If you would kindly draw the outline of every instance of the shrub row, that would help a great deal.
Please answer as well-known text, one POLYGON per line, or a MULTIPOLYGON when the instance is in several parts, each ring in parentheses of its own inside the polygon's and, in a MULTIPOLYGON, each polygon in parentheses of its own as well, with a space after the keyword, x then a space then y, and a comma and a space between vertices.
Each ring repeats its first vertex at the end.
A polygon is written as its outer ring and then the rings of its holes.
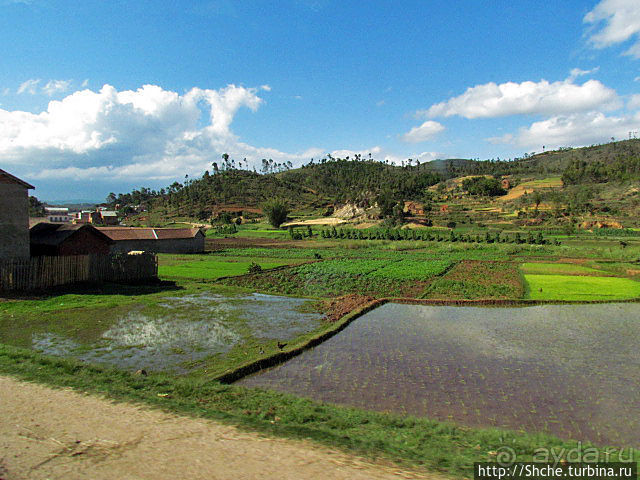
MULTIPOLYGON (((524 236, 517 232, 512 235, 498 232, 494 234, 486 231, 484 235, 478 234, 468 234, 456 233, 453 229, 447 233, 440 233, 410 229, 367 229, 363 230, 351 229, 337 229, 334 227, 331 229, 324 229, 320 231, 321 238, 332 239, 371 240, 405 240, 449 242, 486 243, 499 243, 532 244, 543 245, 552 243, 552 241, 544 238, 540 231, 536 235, 530 234, 524 236)), ((555 244, 560 244, 556 239, 555 244)))

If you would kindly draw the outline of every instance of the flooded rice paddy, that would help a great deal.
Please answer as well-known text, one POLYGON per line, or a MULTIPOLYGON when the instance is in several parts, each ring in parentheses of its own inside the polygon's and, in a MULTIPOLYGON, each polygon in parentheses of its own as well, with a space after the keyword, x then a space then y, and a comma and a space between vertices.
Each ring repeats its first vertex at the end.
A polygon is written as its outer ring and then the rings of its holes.
POLYGON ((221 295, 208 293, 163 298, 157 306, 138 305, 133 307, 104 309, 77 309, 62 311, 39 320, 30 321, 27 328, 14 321, 0 321, 0 338, 12 340, 8 343, 33 349, 42 353, 76 358, 90 363, 109 364, 120 368, 183 373, 195 368, 199 361, 216 354, 223 354, 250 338, 260 341, 285 341, 317 329, 322 323, 322 315, 306 311, 309 300, 261 294, 237 295, 221 295))
POLYGON ((423 416, 470 426, 493 426, 519 430, 548 432, 557 436, 608 445, 640 447, 640 304, 554 305, 514 308, 445 307, 387 304, 356 320, 337 336, 281 365, 240 380, 237 384, 285 391, 323 401, 371 409, 423 416))

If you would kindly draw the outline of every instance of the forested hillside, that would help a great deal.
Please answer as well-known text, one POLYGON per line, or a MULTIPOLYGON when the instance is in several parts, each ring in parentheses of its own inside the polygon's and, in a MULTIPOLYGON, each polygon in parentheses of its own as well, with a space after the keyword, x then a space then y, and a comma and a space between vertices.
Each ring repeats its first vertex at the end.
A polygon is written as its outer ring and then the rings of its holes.
POLYGON ((498 159, 485 160, 457 159, 439 160, 423 163, 409 159, 400 166, 359 156, 341 159, 328 156, 318 161, 313 160, 299 168, 293 169, 290 164, 279 164, 263 159, 261 173, 248 169, 247 161, 237 163, 224 154, 220 164, 213 162, 211 171, 205 171, 201 178, 186 178, 183 183, 175 182, 167 188, 156 191, 145 188, 121 195, 109 194, 108 203, 126 210, 130 206, 144 204, 147 208, 178 212, 182 215, 206 219, 217 211, 230 207, 255 208, 267 199, 281 198, 295 208, 320 208, 332 204, 351 202, 364 206, 374 204, 381 195, 396 200, 423 201, 428 187, 450 178, 474 175, 492 175, 498 177, 508 175, 530 176, 561 175, 565 185, 573 185, 608 182, 620 182, 640 179, 640 141, 636 139, 577 149, 566 148, 510 160, 498 159))

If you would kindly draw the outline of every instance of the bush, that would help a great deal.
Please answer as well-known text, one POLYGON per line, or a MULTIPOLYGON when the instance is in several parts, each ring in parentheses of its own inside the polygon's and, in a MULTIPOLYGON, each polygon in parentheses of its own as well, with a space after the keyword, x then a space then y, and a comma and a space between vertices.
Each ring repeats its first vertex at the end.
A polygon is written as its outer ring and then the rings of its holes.
POLYGON ((276 228, 279 228, 281 224, 285 222, 289 213, 289 209, 287 205, 283 200, 277 199, 273 199, 264 203, 261 207, 268 220, 270 224, 276 228))
POLYGON ((261 266, 255 262, 253 262, 249 265, 248 269, 248 273, 252 274, 255 273, 259 273, 263 270, 261 266))
POLYGON ((472 177, 464 180, 462 184, 463 189, 472 195, 493 196, 497 196, 506 194, 506 191, 502 188, 501 183, 498 179, 490 177, 472 177))

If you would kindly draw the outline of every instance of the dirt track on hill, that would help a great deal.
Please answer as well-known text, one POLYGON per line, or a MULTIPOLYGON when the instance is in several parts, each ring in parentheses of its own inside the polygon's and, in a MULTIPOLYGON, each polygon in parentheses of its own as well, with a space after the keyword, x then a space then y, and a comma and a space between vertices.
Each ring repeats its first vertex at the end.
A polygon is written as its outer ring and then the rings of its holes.
POLYGON ((182 417, 123 403, 117 404, 96 396, 85 395, 69 390, 59 390, 0 376, 0 480, 46 479, 83 480, 174 479, 230 480, 267 479, 322 479, 367 480, 409 478, 440 478, 400 470, 389 465, 369 463, 358 458, 304 441, 268 438, 207 420, 182 417))

